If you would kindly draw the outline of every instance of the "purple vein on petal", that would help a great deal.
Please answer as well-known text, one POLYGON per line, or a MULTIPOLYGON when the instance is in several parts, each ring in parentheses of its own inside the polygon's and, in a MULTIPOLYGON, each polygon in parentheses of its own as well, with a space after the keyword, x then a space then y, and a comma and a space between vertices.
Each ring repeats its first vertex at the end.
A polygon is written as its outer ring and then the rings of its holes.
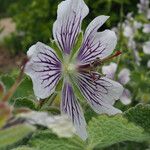
POLYGON ((74 94, 74 92, 71 85, 69 83, 65 82, 64 85, 62 93, 61 109, 62 113, 64 113, 68 115, 72 121, 76 129, 77 133, 81 138, 86 139, 87 137, 86 128, 86 124, 82 110, 79 103, 78 102, 74 94))
POLYGON ((61 77, 61 72, 62 74, 61 67, 61 63, 57 56, 56 55, 53 49, 42 43, 38 42, 38 43, 34 45, 30 48, 28 53, 31 53, 30 59, 28 63, 27 64, 25 71, 31 78, 33 82, 33 86, 36 97, 37 96, 41 98, 45 98, 49 96, 53 91, 61 77))
POLYGON ((61 2, 58 7, 57 15, 57 19, 54 24, 53 27, 53 34, 54 38, 58 43, 60 47, 64 52, 65 53, 70 54, 70 52, 74 45, 76 41, 76 39, 81 29, 81 25, 82 21, 84 18, 88 13, 88 8, 84 2, 83 0, 75 0, 77 1, 71 0, 67 0, 62 2, 61 2))

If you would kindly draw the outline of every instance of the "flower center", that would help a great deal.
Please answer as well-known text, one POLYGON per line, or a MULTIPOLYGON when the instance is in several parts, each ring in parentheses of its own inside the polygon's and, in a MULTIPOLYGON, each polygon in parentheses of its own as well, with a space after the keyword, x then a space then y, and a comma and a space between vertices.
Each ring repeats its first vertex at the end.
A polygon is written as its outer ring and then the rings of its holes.
POLYGON ((63 71, 65 75, 72 74, 74 74, 76 71, 76 66, 73 62, 69 61, 68 55, 67 57, 66 55, 65 60, 63 64, 63 71))

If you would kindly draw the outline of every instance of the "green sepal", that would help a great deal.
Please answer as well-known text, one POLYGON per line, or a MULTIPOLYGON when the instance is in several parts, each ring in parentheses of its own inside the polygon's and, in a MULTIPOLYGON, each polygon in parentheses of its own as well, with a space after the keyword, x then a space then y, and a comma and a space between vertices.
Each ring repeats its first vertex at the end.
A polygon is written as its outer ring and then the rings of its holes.
POLYGON ((83 39, 83 32, 80 32, 77 38, 76 44, 74 46, 71 52, 70 61, 75 55, 75 53, 76 55, 78 51, 81 46, 83 39))
POLYGON ((64 79, 60 79, 55 89, 55 92, 60 92, 62 90, 63 80, 64 79))
POLYGON ((61 62, 62 61, 63 63, 63 54, 61 49, 60 51, 60 47, 59 49, 58 45, 55 40, 51 40, 51 44, 50 45, 52 49, 53 47, 53 49, 56 53, 57 55, 61 62))
POLYGON ((86 100, 85 99, 80 90, 75 82, 75 81, 70 75, 70 79, 72 84, 73 90, 78 99, 82 101, 82 100, 86 100))

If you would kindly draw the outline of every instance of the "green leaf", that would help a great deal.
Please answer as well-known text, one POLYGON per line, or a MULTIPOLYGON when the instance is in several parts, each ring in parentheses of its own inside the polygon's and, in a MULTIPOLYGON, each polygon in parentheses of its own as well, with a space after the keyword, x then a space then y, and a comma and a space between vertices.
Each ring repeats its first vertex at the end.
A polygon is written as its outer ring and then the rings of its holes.
POLYGON ((150 133, 150 104, 138 104, 138 105, 132 108, 131 108, 124 113, 124 115, 129 121, 133 122, 138 125, 144 128, 145 130, 146 131, 150 133))
POLYGON ((142 128, 137 126, 132 123, 130 123, 124 118, 120 115, 117 115, 112 117, 104 115, 102 115, 97 118, 93 118, 89 123, 88 129, 89 133, 88 149, 91 150, 96 146, 100 147, 98 148, 105 147, 106 147, 119 142, 128 141, 141 141, 146 140, 150 138, 148 135, 143 133, 144 131, 142 128))
POLYGON ((36 103, 32 100, 28 98, 24 97, 25 98, 19 98, 15 99, 14 103, 14 107, 18 108, 23 107, 29 108, 33 110, 35 110, 37 106, 36 107, 36 103))
POLYGON ((8 104, 7 106, 7 103, 0 102, 0 129, 3 127, 11 116, 12 115, 11 112, 11 108, 10 108, 8 104))
POLYGON ((5 129, 0 131, 0 149, 3 149, 10 146, 15 144, 20 141, 27 136, 36 129, 34 128, 33 127, 28 125, 25 125, 21 124, 23 125, 18 125, 5 129))
POLYGON ((8 75, 4 75, 0 77, 1 81, 2 81, 6 88, 6 91, 8 91, 14 83, 14 79, 10 76, 8 75))
POLYGON ((40 131, 34 134, 29 143, 29 146, 35 148, 39 150, 83 150, 85 145, 84 144, 79 138, 59 138, 55 135, 50 132, 49 130, 44 130, 46 131, 40 131))
POLYGON ((38 150, 36 149, 25 146, 21 146, 13 149, 11 150, 38 150))
MULTIPOLYGON (((25 77, 20 84, 16 90, 16 91, 10 100, 10 103, 13 103, 16 98, 20 98, 20 97, 24 98, 22 97, 34 98, 34 95, 32 83, 31 79, 27 77, 25 77)), ((15 81, 11 76, 5 75, 3 76, 1 76, 1 80, 4 84, 6 88, 6 92, 11 88, 15 81)))
POLYGON ((26 77, 22 80, 22 81, 14 94, 13 99, 23 97, 29 97, 33 98, 34 96, 33 88, 32 83, 30 78, 26 77))

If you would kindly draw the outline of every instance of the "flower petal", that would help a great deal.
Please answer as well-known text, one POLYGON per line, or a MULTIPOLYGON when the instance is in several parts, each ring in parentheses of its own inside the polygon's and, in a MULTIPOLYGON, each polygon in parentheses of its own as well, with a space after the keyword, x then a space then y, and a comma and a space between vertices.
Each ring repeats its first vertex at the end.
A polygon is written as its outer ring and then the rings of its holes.
POLYGON ((150 54, 150 41, 148 41, 144 43, 143 48, 143 52, 146 54, 150 54))
POLYGON ((73 92, 73 90, 70 84, 66 82, 64 85, 62 94, 61 109, 62 113, 64 113, 68 115, 72 121, 76 129, 78 135, 84 140, 87 138, 86 125, 86 124, 83 113, 79 104, 73 92))
POLYGON ((125 68, 123 69, 122 69, 118 75, 119 84, 120 83, 123 85, 127 84, 130 80, 130 70, 126 68, 125 68))
POLYGON ((102 32, 97 32, 97 31, 104 23, 108 18, 108 16, 100 16, 96 18, 90 23, 85 32, 84 40, 80 50, 79 51, 78 56, 78 60, 82 63, 84 64, 89 63, 97 58, 103 59, 104 58, 108 56, 112 53, 114 48, 115 48, 117 41, 117 39, 114 31, 106 30, 102 32))
POLYGON ((115 75, 117 68, 117 64, 115 63, 109 63, 111 64, 107 66, 103 66, 102 69, 102 73, 106 75, 107 78, 114 79, 114 75, 115 75))
POLYGON ((143 31, 145 33, 150 33, 150 24, 144 24, 143 31))
POLYGON ((57 18, 53 26, 53 34, 54 38, 58 43, 60 47, 64 52, 65 53, 69 54, 74 44, 75 44, 76 38, 79 33, 81 29, 81 25, 82 21, 88 13, 89 11, 88 7, 86 5, 83 0, 66 0, 62 2, 58 5, 57 18))
POLYGON ((62 137, 69 138, 73 136, 75 132, 75 129, 72 123, 68 117, 67 115, 49 115, 48 112, 32 111, 29 112, 19 113, 18 116, 19 117, 23 118, 28 123, 32 125, 40 125, 46 127, 50 129, 60 137, 62 137))
POLYGON ((120 96, 120 101, 125 105, 127 105, 131 103, 131 94, 129 90, 128 89, 124 89, 124 90, 121 97, 120 96))
MULTIPOLYGON (((90 75, 86 73, 82 73, 81 75, 80 73, 76 79, 76 80, 80 89, 83 94, 83 95, 85 98, 89 103, 95 112, 100 113, 106 113, 111 115, 112 114, 121 113, 121 111, 116 108, 113 107, 114 102, 119 99, 123 91, 123 87, 120 84, 105 77, 102 77, 98 78, 95 80, 92 79, 91 75, 90 75)), ((95 75, 100 76, 98 73, 95 73, 95 75)))
POLYGON ((30 59, 25 68, 25 73, 31 77, 33 84, 33 88, 36 96, 43 99, 49 96, 53 93, 56 86, 61 76, 61 64, 56 55, 54 52, 54 50, 48 46, 40 42, 37 42, 35 45, 31 46, 27 54, 30 59))
POLYGON ((147 67, 150 68, 150 59, 147 63, 147 67))

